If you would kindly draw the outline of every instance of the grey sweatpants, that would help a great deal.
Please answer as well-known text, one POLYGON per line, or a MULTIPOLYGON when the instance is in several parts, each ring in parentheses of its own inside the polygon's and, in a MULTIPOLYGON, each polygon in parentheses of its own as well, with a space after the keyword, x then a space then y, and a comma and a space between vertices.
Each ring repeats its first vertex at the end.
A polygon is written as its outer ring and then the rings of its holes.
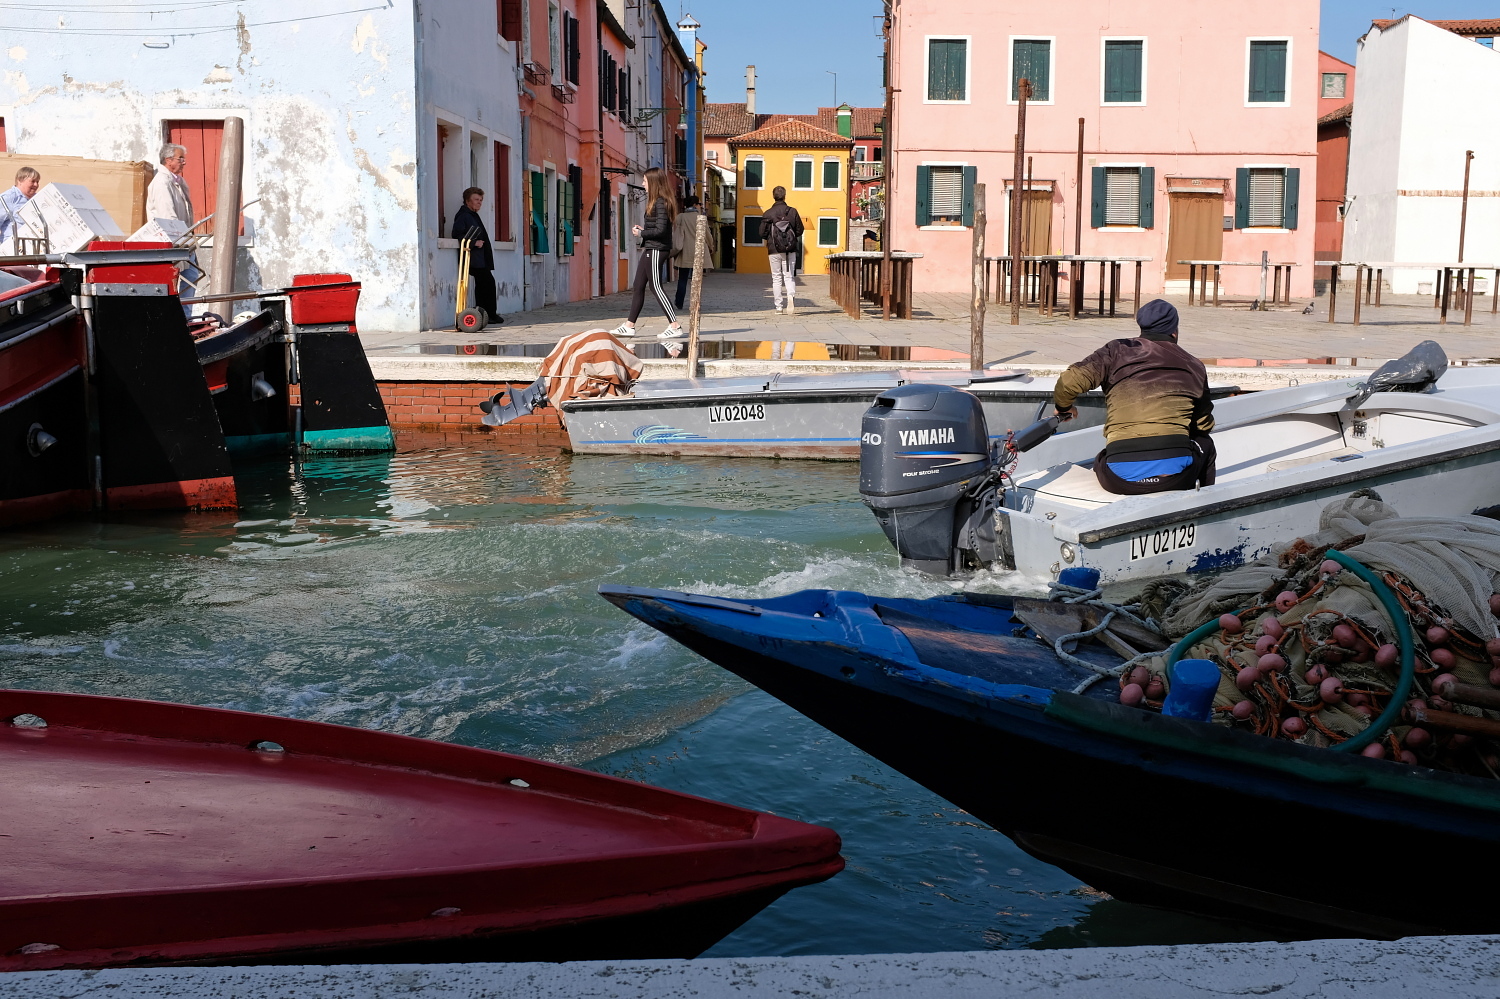
POLYGON ((772 292, 776 309, 783 309, 784 301, 795 306, 795 253, 769 253, 772 282, 772 292))

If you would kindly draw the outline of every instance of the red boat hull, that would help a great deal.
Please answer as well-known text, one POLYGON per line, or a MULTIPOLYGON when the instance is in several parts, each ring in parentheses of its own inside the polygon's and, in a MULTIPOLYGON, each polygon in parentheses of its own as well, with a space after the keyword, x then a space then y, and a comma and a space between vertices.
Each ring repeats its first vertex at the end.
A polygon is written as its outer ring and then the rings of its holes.
POLYGON ((220 710, 79 695, 2 691, 0 720, 30 713, 47 720, 45 729, 0 724, 0 830, 7 858, 0 881, 0 971, 138 965, 687 957, 700 952, 790 888, 828 878, 842 869, 837 836, 829 830, 585 771, 494 752, 335 726, 220 710), (257 750, 268 740, 286 751, 257 750))

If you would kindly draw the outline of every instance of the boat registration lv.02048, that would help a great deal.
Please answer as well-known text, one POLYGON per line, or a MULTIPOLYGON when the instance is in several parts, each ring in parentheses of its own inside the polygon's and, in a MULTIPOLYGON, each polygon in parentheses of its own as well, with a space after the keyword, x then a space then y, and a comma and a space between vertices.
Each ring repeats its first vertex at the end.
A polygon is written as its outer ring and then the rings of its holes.
POLYGON ((1188 549, 1194 547, 1198 527, 1194 521, 1136 534, 1131 537, 1130 560, 1134 561, 1188 549))
POLYGON ((715 406, 708 407, 710 424, 749 422, 763 422, 766 418, 766 406, 762 403, 750 403, 715 406))

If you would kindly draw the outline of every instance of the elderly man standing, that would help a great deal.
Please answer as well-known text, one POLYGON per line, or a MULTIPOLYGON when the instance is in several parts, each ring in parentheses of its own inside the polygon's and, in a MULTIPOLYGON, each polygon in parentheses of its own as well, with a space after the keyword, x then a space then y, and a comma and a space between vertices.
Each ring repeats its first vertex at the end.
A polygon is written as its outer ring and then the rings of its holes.
POLYGON ((0 194, 0 242, 15 235, 17 228, 17 216, 20 210, 36 193, 40 186, 40 174, 35 168, 27 166, 19 169, 15 177, 14 186, 0 194))
POLYGON ((146 212, 148 218, 161 218, 176 219, 191 227, 194 221, 193 210, 189 189, 182 175, 187 159, 187 150, 179 144, 169 143, 161 147, 159 159, 163 169, 158 170, 148 186, 146 212))

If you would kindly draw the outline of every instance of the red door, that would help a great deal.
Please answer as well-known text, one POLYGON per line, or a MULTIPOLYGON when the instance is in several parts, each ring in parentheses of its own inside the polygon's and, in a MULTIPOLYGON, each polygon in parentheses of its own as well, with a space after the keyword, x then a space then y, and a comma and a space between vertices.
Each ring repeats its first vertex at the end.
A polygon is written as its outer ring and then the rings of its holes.
POLYGON ((165 122, 167 129, 167 141, 181 145, 187 150, 187 161, 182 175, 188 186, 192 201, 194 220, 198 221, 215 211, 219 165, 224 123, 220 120, 174 120, 165 122))

